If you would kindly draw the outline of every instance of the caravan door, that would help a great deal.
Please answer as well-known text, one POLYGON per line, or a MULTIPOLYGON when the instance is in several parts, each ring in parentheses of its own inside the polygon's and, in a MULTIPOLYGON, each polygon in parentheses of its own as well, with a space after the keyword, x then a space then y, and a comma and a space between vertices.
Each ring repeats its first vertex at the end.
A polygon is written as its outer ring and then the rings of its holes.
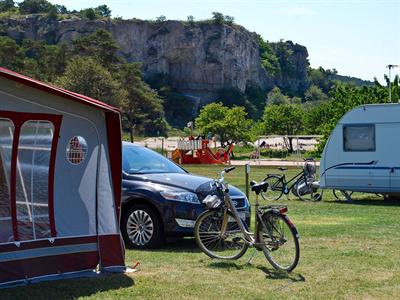
POLYGON ((390 189, 383 192, 389 192, 396 193, 400 192, 400 157, 399 153, 400 139, 400 123, 388 123, 386 124, 378 124, 384 131, 385 136, 385 140, 382 146, 385 150, 385 155, 381 158, 390 168, 389 172, 390 184, 390 189))

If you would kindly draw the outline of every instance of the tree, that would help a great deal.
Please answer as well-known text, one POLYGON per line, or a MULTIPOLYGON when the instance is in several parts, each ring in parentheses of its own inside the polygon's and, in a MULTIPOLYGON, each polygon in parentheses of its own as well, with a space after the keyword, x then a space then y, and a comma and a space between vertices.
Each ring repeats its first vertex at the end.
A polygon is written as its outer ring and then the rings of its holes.
POLYGON ((203 107, 195 121, 196 127, 203 135, 213 134, 218 135, 222 145, 224 147, 229 144, 241 142, 248 142, 251 138, 251 129, 253 122, 245 117, 247 117, 244 107, 236 107, 229 108, 220 103, 212 103, 203 107))
POLYGON ((123 111, 124 121, 124 127, 128 128, 132 131, 133 128, 140 133, 155 134, 166 134, 167 124, 164 118, 163 102, 159 95, 146 84, 142 79, 141 64, 136 63, 122 65, 118 77, 122 87, 127 91, 127 104, 123 111))
POLYGON ((290 98, 282 93, 281 91, 278 87, 274 87, 267 95, 267 104, 270 105, 288 104, 290 102, 290 98))
POLYGON ((194 16, 190 15, 188 16, 187 17, 187 22, 190 22, 188 23, 193 24, 195 20, 194 16))
POLYGON ((110 69, 115 62, 121 61, 117 54, 118 47, 116 42, 113 38, 110 32, 103 29, 97 29, 96 32, 86 36, 84 36, 73 41, 73 54, 80 56, 88 56, 93 57, 101 63, 106 68, 110 69))
POLYGON ((279 105, 270 105, 266 106, 264 113, 263 119, 264 127, 264 132, 267 134, 272 134, 283 135, 287 136, 288 142, 288 151, 293 153, 293 139, 292 135, 297 135, 301 133, 303 129, 303 111, 300 105, 292 104, 283 104, 279 105))
POLYGON ((225 15, 224 18, 224 23, 229 25, 233 25, 234 23, 234 18, 233 16, 225 15))
POLYGON ((12 0, 4 0, 0 1, 0 12, 4 12, 10 10, 15 7, 15 2, 12 0))
POLYGON ((92 8, 86 8, 88 9, 81 10, 79 13, 80 16, 86 18, 90 20, 94 20, 97 19, 98 15, 97 15, 95 10, 92 8))
POLYGON ((47 17, 51 20, 56 20, 58 17, 58 9, 54 6, 52 6, 47 13, 47 17))
POLYGON ((121 85, 118 81, 114 80, 109 71, 99 64, 97 61, 90 57, 78 57, 72 59, 68 64, 64 74, 56 82, 56 84, 64 88, 102 101, 116 107, 123 109, 126 107, 127 97, 127 92, 121 88, 121 85))
POLYGON ((25 57, 24 53, 17 43, 12 39, 6 36, 0 36, 0 66, 16 71, 20 71, 23 67, 24 63, 24 57, 25 57))
POLYGON ((68 12, 67 8, 63 5, 56 4, 55 7, 56 8, 58 13, 61 14, 67 14, 68 12))
POLYGON ((222 13, 218 12, 212 12, 212 19, 214 23, 215 24, 220 25, 224 24, 225 21, 224 16, 222 13))
POLYGON ((335 77, 337 74, 337 70, 335 69, 331 69, 333 70, 327 69, 325 70, 324 68, 320 67, 318 69, 314 69, 310 67, 308 70, 308 79, 310 86, 314 85, 318 87, 326 94, 328 93, 333 86, 335 77))
POLYGON ((111 9, 106 5, 102 5, 98 6, 98 7, 94 9, 96 13, 97 14, 103 17, 111 17, 111 9))
POLYGON ((195 108, 194 104, 198 100, 194 97, 190 97, 183 94, 179 92, 174 88, 172 86, 170 78, 167 74, 163 73, 156 73, 147 77, 146 81, 152 88, 157 90, 159 95, 164 99, 164 110, 166 119, 169 124, 175 127, 180 128, 184 128, 188 122, 192 120, 195 108))
MULTIPOLYGON (((224 88, 219 90, 218 89, 217 100, 221 102, 225 105, 229 107, 238 106, 244 107, 246 111, 252 119, 256 119, 259 117, 256 106, 253 102, 253 100, 257 101, 258 99, 250 99, 247 94, 243 92, 236 88, 224 88)), ((247 91, 247 92, 255 94, 261 91, 255 90, 256 87, 253 86, 254 90, 251 86, 247 91)), ((261 106, 264 107, 264 105, 261 106)))
POLYGON ((292 62, 293 54, 293 50, 291 46, 294 44, 290 41, 288 41, 280 40, 279 42, 271 44, 274 50, 276 56, 278 60, 282 76, 295 77, 296 73, 296 67, 293 61, 292 62))
POLYGON ((304 96, 304 100, 307 102, 320 102, 329 100, 329 98, 320 88, 315 85, 311 85, 305 92, 304 96))
POLYGON ((166 16, 162 15, 161 15, 156 18, 156 22, 165 22, 167 20, 166 16))
POLYGON ((64 42, 57 45, 48 45, 43 41, 24 40, 22 43, 22 48, 25 53, 26 58, 24 62, 24 74, 43 81, 52 82, 59 76, 61 76, 65 69, 67 62, 67 57, 68 47, 64 42))
POLYGON ((251 116, 253 120, 257 120, 261 117, 262 117, 263 110, 266 104, 267 100, 267 96, 265 91, 257 85, 253 83, 249 83, 246 87, 245 93, 246 97, 250 103, 254 106, 255 110, 253 114, 251 114, 251 116))
POLYGON ((45 0, 25 0, 18 4, 19 10, 20 10, 22 14, 27 14, 44 13, 49 12, 49 11, 53 6, 51 3, 45 0))
POLYGON ((268 41, 264 41, 262 37, 258 35, 259 48, 259 52, 261 60, 261 62, 267 73, 273 76, 279 76, 281 73, 279 62, 274 50, 272 46, 268 41))

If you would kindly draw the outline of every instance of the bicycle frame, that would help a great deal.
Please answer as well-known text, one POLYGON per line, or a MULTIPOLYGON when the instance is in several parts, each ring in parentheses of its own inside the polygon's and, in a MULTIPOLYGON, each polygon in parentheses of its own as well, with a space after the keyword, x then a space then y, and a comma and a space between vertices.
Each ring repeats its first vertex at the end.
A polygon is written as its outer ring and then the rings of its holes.
MULTIPOLYGON (((248 231, 243 221, 240 217, 236 208, 233 203, 231 198, 229 194, 229 189, 228 185, 225 181, 224 177, 225 171, 220 172, 220 179, 215 181, 218 188, 222 189, 224 196, 224 212, 223 219, 221 227, 221 236, 224 236, 227 229, 228 223, 228 211, 230 211, 237 222, 240 230, 243 234, 245 238, 246 243, 251 246, 262 246, 265 244, 259 242, 257 234, 257 229, 260 223, 267 231, 269 230, 265 228, 265 224, 262 220, 262 215, 266 211, 261 211, 259 207, 259 195, 256 194, 255 213, 255 220, 254 233, 248 231)), ((289 182, 290 182, 301 175, 305 174, 302 172, 293 177, 289 182)), ((273 211, 272 207, 270 210, 273 211)))
POLYGON ((265 225, 261 217, 263 213, 259 208, 259 197, 260 196, 256 195, 255 211, 255 220, 254 233, 248 231, 244 224, 243 220, 240 217, 235 206, 234 205, 228 192, 228 184, 223 184, 225 189, 224 194, 224 215, 222 224, 221 229, 221 235, 224 235, 227 228, 228 222, 228 209, 232 213, 239 226, 239 227, 245 238, 245 242, 252 246, 262 246, 265 244, 259 242, 257 234, 257 228, 260 223, 264 228, 265 225))
POLYGON ((304 172, 305 171, 302 171, 300 172, 289 180, 288 182, 286 179, 286 178, 285 174, 281 175, 281 177, 280 181, 282 181, 284 186, 284 190, 283 193, 285 194, 289 194, 290 191, 293 187, 301 178, 305 177, 304 172), (294 181, 293 184, 289 185, 292 181, 294 181))

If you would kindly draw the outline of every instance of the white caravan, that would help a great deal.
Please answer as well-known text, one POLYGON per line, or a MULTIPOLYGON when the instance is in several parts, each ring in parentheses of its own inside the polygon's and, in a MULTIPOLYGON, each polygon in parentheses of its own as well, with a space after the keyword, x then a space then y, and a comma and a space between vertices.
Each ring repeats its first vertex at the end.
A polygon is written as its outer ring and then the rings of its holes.
POLYGON ((321 187, 327 189, 334 189, 375 193, 392 194, 400 193, 400 104, 374 104, 359 106, 346 113, 338 123, 327 141, 320 163, 321 187))

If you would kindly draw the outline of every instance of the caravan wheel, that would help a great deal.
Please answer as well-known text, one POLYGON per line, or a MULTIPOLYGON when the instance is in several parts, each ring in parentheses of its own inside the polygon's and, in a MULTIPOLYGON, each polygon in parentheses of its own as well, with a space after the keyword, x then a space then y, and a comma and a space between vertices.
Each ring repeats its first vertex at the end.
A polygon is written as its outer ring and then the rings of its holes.
POLYGON ((154 211, 149 207, 142 204, 131 206, 131 208, 124 214, 122 221, 122 234, 125 242, 128 247, 141 249, 154 248, 160 245, 163 240, 163 232, 160 219, 154 211))
POLYGON ((335 190, 334 188, 333 193, 334 195, 337 200, 346 201, 352 201, 352 197, 351 197, 353 193, 352 191, 339 190, 335 190))

